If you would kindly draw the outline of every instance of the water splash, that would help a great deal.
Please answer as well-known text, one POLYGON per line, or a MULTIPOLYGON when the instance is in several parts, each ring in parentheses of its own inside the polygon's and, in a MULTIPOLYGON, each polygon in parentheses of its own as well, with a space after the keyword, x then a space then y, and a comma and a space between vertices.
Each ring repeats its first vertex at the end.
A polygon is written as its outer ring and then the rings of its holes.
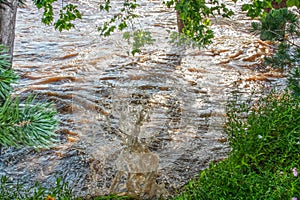
MULTIPOLYGON (((159 163, 159 156, 149 150, 148 144, 152 136, 149 134, 142 134, 141 127, 150 122, 150 114, 149 95, 139 90, 138 87, 133 84, 133 81, 129 81, 132 85, 121 86, 115 89, 113 96, 112 110, 113 115, 118 117, 118 125, 125 148, 122 150, 115 163, 117 171, 109 191, 112 193, 129 195, 139 199, 152 198, 159 198, 167 194, 165 187, 156 183, 159 163)), ((128 84, 128 79, 120 82, 128 84)))

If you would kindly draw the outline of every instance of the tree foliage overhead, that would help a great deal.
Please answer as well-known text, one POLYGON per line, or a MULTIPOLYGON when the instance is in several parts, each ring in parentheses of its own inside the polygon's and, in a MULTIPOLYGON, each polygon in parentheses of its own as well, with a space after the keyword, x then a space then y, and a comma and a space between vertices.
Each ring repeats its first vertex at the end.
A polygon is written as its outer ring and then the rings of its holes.
MULTIPOLYGON (((112 17, 109 21, 105 22, 104 22, 103 26, 99 27, 98 26, 98 31, 100 31, 100 36, 108 36, 117 29, 117 30, 122 31, 126 28, 128 27, 128 22, 139 16, 133 12, 140 5, 136 3, 136 0, 125 0, 119 12, 123 14, 117 14, 112 17)), ((110 12, 111 7, 110 2, 110 0, 104 0, 105 2, 104 4, 100 4, 99 9, 100 7, 100 11, 106 11, 107 13, 110 12)))
POLYGON ((57 1, 55 0, 33 0, 34 3, 38 9, 43 9, 43 13, 42 22, 47 25, 52 25, 53 21, 54 23, 54 27, 60 31, 64 30, 68 30, 74 27, 73 21, 82 17, 80 12, 77 8, 77 6, 69 3, 65 5, 64 6, 62 2, 61 8, 59 12, 59 16, 58 19, 54 22, 54 19, 55 13, 53 7, 53 3, 57 1))
POLYGON ((300 1, 298 0, 252 0, 252 3, 243 4, 242 9, 243 11, 247 11, 247 16, 252 17, 252 18, 260 16, 264 16, 273 9, 277 9, 287 7, 291 7, 295 6, 299 8, 300 8, 300 1))
MULTIPOLYGON (((192 40, 194 44, 199 47, 204 46, 211 43, 211 39, 213 38, 213 31, 209 27, 211 23, 209 18, 216 15, 220 15, 223 17, 229 17, 234 13, 229 9, 227 8, 225 4, 221 3, 217 0, 212 0, 208 3, 204 0, 179 0, 181 1, 170 0, 163 3, 168 7, 173 7, 175 11, 180 12, 179 16, 182 21, 184 26, 180 37, 188 40, 192 40)), ((123 6, 120 10, 120 14, 113 16, 109 21, 105 22, 102 26, 98 28, 101 36, 108 36, 116 30, 122 31, 128 27, 128 21, 132 20, 139 16, 134 13, 135 9, 140 5, 136 3, 136 0, 124 0, 123 6)), ((105 0, 105 2, 100 5, 100 10, 103 11, 109 12, 111 7, 111 0, 105 0)))
MULTIPOLYGON (((188 44, 192 42, 192 46, 202 47, 211 43, 214 36, 213 32, 210 27, 211 23, 210 18, 218 15, 224 17, 228 18, 234 14, 232 10, 228 9, 225 2, 221 2, 218 0, 167 0, 162 2, 168 7, 172 7, 177 12, 183 27, 180 31, 180 34, 175 35, 176 38, 188 44)), ((35 4, 39 9, 43 9, 44 13, 42 18, 42 22, 48 25, 53 24, 55 28, 60 31, 64 30, 68 30, 74 27, 73 21, 81 18, 81 14, 76 5, 69 3, 63 6, 63 0, 59 14, 55 13, 53 8, 53 4, 57 0, 33 0, 35 4), (54 16, 57 15, 58 19, 54 22, 54 16)), ((128 31, 125 29, 132 28, 128 25, 139 16, 135 13, 135 9, 140 6, 137 2, 137 0, 124 0, 119 9, 119 12, 113 16, 101 26, 97 28, 101 36, 110 36, 113 31, 126 31, 125 38, 128 42, 128 31)), ((267 13, 273 9, 277 9, 283 7, 290 7, 295 6, 300 8, 300 0, 252 0, 252 2, 243 4, 242 9, 243 11, 247 11, 247 16, 253 17, 266 17, 267 13)), ((99 11, 110 13, 112 6, 111 0, 101 0, 99 7, 99 11)), ((137 34, 136 31, 129 31, 131 38, 136 38, 140 40, 146 39, 136 37, 137 34)), ((132 54, 139 52, 141 45, 137 48, 133 47, 132 54)), ((142 45, 153 43, 152 37, 147 37, 151 39, 142 45)), ((139 34, 144 30, 138 30, 139 34)), ((143 32, 148 35, 149 32, 143 32)), ((239 0, 232 0, 235 2, 239 0)))
POLYGON ((217 0, 212 0, 208 2, 204 0, 181 0, 177 1, 175 0, 171 0, 164 3, 169 7, 174 6, 174 9, 179 13, 179 17, 183 24, 182 33, 186 38, 194 41, 198 47, 201 47, 209 44, 213 41, 210 40, 214 37, 213 32, 210 28, 211 23, 209 18, 216 15, 220 15, 227 18, 233 15, 233 11, 227 8, 225 4, 221 3, 217 0))

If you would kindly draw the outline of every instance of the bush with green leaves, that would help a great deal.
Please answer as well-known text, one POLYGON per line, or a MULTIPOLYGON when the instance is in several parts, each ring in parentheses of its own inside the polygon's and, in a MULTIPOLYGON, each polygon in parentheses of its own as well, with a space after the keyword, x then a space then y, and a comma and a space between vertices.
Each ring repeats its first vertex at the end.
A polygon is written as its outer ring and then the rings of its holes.
POLYGON ((252 25, 255 31, 259 30, 260 34, 260 38, 263 40, 277 40, 282 41, 286 39, 284 34, 289 34, 290 37, 294 35, 299 36, 300 32, 299 31, 299 23, 298 16, 294 13, 290 11, 286 8, 281 8, 283 9, 272 10, 268 13, 260 18, 260 23, 252 23, 252 25))
POLYGON ((300 149, 300 105, 299 107, 300 99, 295 97, 288 92, 277 93, 271 92, 268 96, 261 99, 256 102, 244 103, 241 105, 235 105, 235 102, 229 106, 227 113, 228 118, 225 129, 226 132, 229 137, 230 145, 232 147, 234 155, 244 159, 240 161, 253 170, 270 170, 274 172, 288 168, 296 167, 300 159, 300 154, 298 153, 300 149), (247 115, 246 119, 242 118, 247 115))
POLYGON ((75 197, 72 193, 72 189, 68 185, 68 183, 64 182, 61 178, 57 178, 54 186, 49 188, 43 187, 40 183, 36 182, 32 187, 27 187, 21 182, 16 183, 11 181, 7 177, 3 176, 4 177, 0 177, 0 200, 38 200, 83 200, 87 199, 94 200, 113 200, 117 199, 122 200, 128 199, 126 200, 135 199, 128 196, 122 196, 112 195, 86 198, 82 197, 75 197))
POLYGON ((41 186, 37 181, 34 186, 27 188, 20 182, 18 183, 11 182, 7 177, 3 176, 0 180, 0 199, 3 200, 11 200, 15 199, 30 200, 69 200, 73 199, 71 190, 68 186, 68 184, 63 182, 61 178, 57 178, 56 183, 56 185, 49 189, 46 188, 41 186))
POLYGON ((294 197, 300 197, 300 178, 298 174, 300 167, 300 99, 286 91, 281 93, 277 93, 273 92, 266 96, 256 101, 249 100, 240 104, 238 98, 234 98, 228 106, 227 113, 227 120, 225 126, 225 130, 228 136, 232 150, 228 158, 216 164, 211 164, 209 169, 200 172, 199 178, 192 181, 185 187, 183 192, 174 199, 282 199, 290 199, 294 197))
POLYGON ((56 141, 57 134, 55 132, 57 124, 57 119, 54 117, 58 114, 51 103, 42 103, 37 101, 34 97, 30 97, 24 102, 20 102, 20 98, 11 96, 12 89, 12 83, 15 83, 18 78, 17 74, 13 70, 10 66, 9 60, 7 55, 5 55, 6 47, 0 46, 0 122, 0 146, 13 146, 17 147, 24 146, 28 146, 36 148, 45 148, 53 145, 56 141))
POLYGON ((248 3, 248 2, 242 5, 242 9, 243 11, 247 11, 247 16, 254 18, 259 16, 263 17, 267 15, 266 14, 272 10, 287 7, 291 7, 295 6, 299 8, 300 8, 300 4, 299 0, 252 0, 251 3, 248 3))

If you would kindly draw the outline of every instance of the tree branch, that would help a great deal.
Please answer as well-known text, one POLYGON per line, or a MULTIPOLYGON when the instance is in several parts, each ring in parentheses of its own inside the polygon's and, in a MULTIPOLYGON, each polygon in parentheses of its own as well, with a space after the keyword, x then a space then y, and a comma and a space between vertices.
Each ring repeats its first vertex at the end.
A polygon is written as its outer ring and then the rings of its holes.
POLYGON ((13 9, 12 4, 11 3, 6 1, 7 0, 0 0, 0 9, 6 9, 2 6, 5 5, 9 7, 9 8, 13 9))

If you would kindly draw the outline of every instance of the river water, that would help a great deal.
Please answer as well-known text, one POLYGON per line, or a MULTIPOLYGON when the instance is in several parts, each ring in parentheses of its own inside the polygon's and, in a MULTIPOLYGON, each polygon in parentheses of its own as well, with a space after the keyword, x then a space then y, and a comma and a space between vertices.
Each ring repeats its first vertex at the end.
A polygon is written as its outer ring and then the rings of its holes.
MULTIPOLYGON (((83 14, 83 19, 77 22, 75 29, 61 33, 40 23, 41 13, 29 2, 18 11, 14 60, 13 67, 22 78, 16 88, 16 94, 26 96, 30 93, 38 94, 39 99, 54 102, 59 113, 58 118, 60 122, 57 132, 61 142, 51 149, 38 151, 28 148, 17 149, 13 148, 3 148, 0 157, 0 175, 7 175, 13 180, 20 180, 31 186, 36 180, 47 186, 54 186, 57 176, 68 182, 76 196, 102 195, 113 193, 135 195, 140 198, 154 198, 172 194, 212 162, 216 162, 225 158, 230 149, 222 128, 224 121, 226 103, 232 92, 237 90, 242 94, 248 95, 252 89, 258 87, 257 80, 266 80, 274 83, 281 74, 271 73, 259 73, 261 60, 264 55, 269 53, 268 45, 249 32, 250 20, 238 9, 240 5, 230 4, 237 13, 231 21, 215 17, 213 27, 216 37, 213 44, 201 50, 181 47, 168 43, 169 31, 176 31, 175 14, 171 9, 167 9, 160 1, 140 0, 141 7, 137 11, 141 17, 135 22, 134 26, 152 32, 155 43, 145 47, 140 54, 133 56, 126 54, 130 47, 122 38, 120 33, 114 33, 110 38, 100 38, 96 28, 110 16, 97 10, 97 1, 75 0, 83 14)), ((113 8, 112 13, 119 12, 113 8)))

